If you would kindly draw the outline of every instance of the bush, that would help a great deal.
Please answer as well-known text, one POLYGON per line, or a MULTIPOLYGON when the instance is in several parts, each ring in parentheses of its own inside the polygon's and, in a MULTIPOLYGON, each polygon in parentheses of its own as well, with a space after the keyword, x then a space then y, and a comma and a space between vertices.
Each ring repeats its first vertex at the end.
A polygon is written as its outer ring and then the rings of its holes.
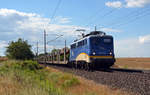
POLYGON ((37 70, 42 68, 36 61, 28 60, 26 61, 24 61, 22 65, 23 70, 24 69, 37 70))
POLYGON ((20 38, 19 37, 18 41, 14 42, 15 41, 10 42, 9 45, 6 50, 6 54, 8 58, 20 60, 26 60, 33 59, 34 55, 32 51, 31 50, 31 45, 28 44, 27 41, 25 41, 20 38))

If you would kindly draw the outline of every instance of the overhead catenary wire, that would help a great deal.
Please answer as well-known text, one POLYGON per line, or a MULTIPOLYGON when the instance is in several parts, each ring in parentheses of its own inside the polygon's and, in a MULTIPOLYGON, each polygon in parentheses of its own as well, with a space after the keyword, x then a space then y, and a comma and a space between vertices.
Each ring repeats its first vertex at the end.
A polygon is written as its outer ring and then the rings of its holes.
MULTIPOLYGON (((92 21, 89 20, 91 20, 95 18, 95 16, 100 15, 103 10, 104 12, 105 7, 103 7, 101 8, 97 11, 93 14, 95 15, 92 14, 92 15, 88 17, 89 18, 84 21, 86 22, 88 19, 89 22, 88 23, 87 25, 85 22, 85 25, 83 25, 87 27, 89 23, 90 24, 92 21)), ((74 31, 76 33, 75 31, 79 28, 76 27, 73 27, 72 31, 74 31)), ((84 31, 80 32, 78 30, 78 33, 83 34, 84 34, 84 31)), ((77 34, 77 36, 78 36, 78 35, 77 34)))
MULTIPOLYGON (((94 15, 93 14, 86 19, 86 18, 84 22, 89 21, 88 23, 90 23, 90 20, 94 19, 96 15, 96 16, 98 15, 101 14, 101 11, 103 11, 105 9, 105 7, 100 8, 99 10, 95 12, 94 15)), ((82 31, 82 32, 81 31, 76 31, 77 29, 80 29, 76 27, 73 27, 72 31, 74 32, 77 33, 77 32, 81 34, 84 34, 85 31, 82 31), (75 31, 76 31, 76 32, 75 31)), ((84 26, 88 26, 88 24, 85 23, 85 25, 84 26)), ((79 35, 75 34, 76 36, 79 36, 79 35)))
POLYGON ((52 23, 52 21, 54 18, 58 9, 60 5, 62 0, 59 0, 57 4, 51 17, 51 19, 50 23, 52 23))
POLYGON ((86 26, 89 26, 95 22, 96 22, 97 19, 104 19, 105 17, 110 15, 118 9, 113 9, 111 10, 110 10, 102 15, 103 16, 99 16, 99 18, 97 18, 94 20, 88 23, 86 26))
POLYGON ((116 20, 115 20, 111 23, 104 25, 101 26, 111 28, 117 27, 123 25, 128 22, 132 21, 132 20, 137 18, 137 17, 142 15, 149 11, 149 10, 148 6, 147 8, 140 10, 138 9, 130 12, 126 15, 115 19, 118 19, 116 20), (125 20, 123 21, 120 20, 125 20))
POLYGON ((118 23, 117 21, 121 21, 122 19, 126 19, 132 15, 134 12, 135 14, 135 11, 131 11, 133 12, 130 12, 126 15, 122 17, 122 16, 118 18, 118 16, 115 20, 114 19, 112 23, 104 24, 97 24, 97 26, 101 25, 101 26, 105 27, 103 26, 108 27, 114 25, 118 23))
POLYGON ((148 12, 142 15, 140 15, 136 17, 133 19, 131 19, 131 20, 124 23, 120 24, 114 27, 120 27, 120 26, 129 24, 135 22, 137 20, 141 19, 141 18, 146 16, 149 15, 150 15, 150 12, 148 12))
POLYGON ((47 44, 50 42, 54 41, 61 37, 62 36, 64 35, 59 35, 59 36, 52 40, 48 41, 47 40, 47 44))
MULTIPOLYGON (((89 16, 87 20, 84 21, 90 20, 94 19, 97 15, 100 15, 103 10, 104 12, 105 7, 104 7, 102 8, 101 8, 97 11, 93 14, 95 15, 91 15, 90 18, 89 16)), ((85 26, 89 26, 87 25, 90 24, 92 21, 87 22, 89 23, 85 25, 85 26)))
MULTIPOLYGON (((53 20, 54 19, 58 9, 62 1, 63 0, 59 0, 58 3, 57 3, 55 8, 50 18, 50 22, 47 24, 51 24, 53 20)), ((46 25, 44 25, 44 29, 46 30, 46 25)))
MULTIPOLYGON (((89 26, 97 20, 97 19, 94 20, 95 17, 101 15, 102 13, 102 11, 104 11, 106 7, 105 6, 99 9, 99 10, 94 13, 94 15, 91 15, 88 19, 89 22, 83 26, 88 27, 89 26), (93 20, 93 21, 92 22, 92 20, 93 20)), ((105 18, 107 16, 111 14, 115 11, 117 10, 115 9, 113 9, 109 11, 104 14, 103 14, 101 18, 105 18)), ((87 20, 86 19, 86 21, 87 21, 87 20)))
POLYGON ((150 8, 147 9, 146 7, 146 10, 138 11, 138 13, 129 17, 125 17, 125 22, 123 22, 117 23, 112 25, 111 28, 119 27, 125 25, 132 23, 135 21, 140 19, 141 18, 150 14, 150 8))
MULTIPOLYGON (((55 8, 50 18, 50 22, 47 24, 51 24, 53 20, 54 19, 58 9, 62 1, 63 0, 59 0, 58 3, 57 3, 55 8)), ((44 23, 44 30, 46 30, 46 25, 44 23)))
MULTIPOLYGON (((53 20, 60 5, 61 1, 62 0, 59 0, 54 10, 54 12, 53 12, 51 17, 50 20, 49 24, 52 23, 53 20)), ((44 26, 44 51, 46 55, 46 43, 47 45, 46 38, 47 34, 46 33, 46 26, 44 26)))

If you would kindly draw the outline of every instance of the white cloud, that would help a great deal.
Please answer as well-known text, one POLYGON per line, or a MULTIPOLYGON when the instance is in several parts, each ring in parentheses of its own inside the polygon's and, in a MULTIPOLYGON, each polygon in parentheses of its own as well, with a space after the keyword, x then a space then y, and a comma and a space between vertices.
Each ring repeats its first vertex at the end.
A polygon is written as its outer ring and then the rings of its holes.
POLYGON ((4 48, 8 46, 8 43, 5 41, 0 41, 0 48, 4 48))
POLYGON ((110 2, 111 1, 105 3, 105 5, 109 7, 117 8, 121 8, 122 6, 122 2, 118 1, 110 2))
POLYGON ((125 0, 125 2, 124 2, 120 0, 121 1, 112 1, 114 2, 109 1, 105 3, 106 6, 115 8, 119 8, 123 7, 126 8, 130 8, 143 7, 149 4, 150 4, 150 0, 125 0))
POLYGON ((58 25, 60 24, 69 23, 71 18, 64 18, 60 16, 55 18, 54 21, 55 19, 55 24, 51 23, 53 24, 50 23, 51 20, 47 18, 41 17, 40 15, 33 13, 28 13, 20 12, 15 10, 9 9, 0 9, 0 21, 1 19, 0 26, 1 30, 5 31, 5 34, 11 34, 9 35, 16 33, 14 34, 23 35, 21 34, 29 32, 27 33, 31 34, 37 34, 43 30, 45 27, 48 32, 55 32, 59 30, 59 33, 61 33, 61 32, 69 35, 73 35, 74 34, 70 33, 74 28, 79 28, 77 27, 81 28, 80 26, 66 25, 58 25))
POLYGON ((125 0, 126 2, 126 7, 143 7, 148 4, 150 3, 150 0, 125 0))
MULTIPOLYGON (((56 36, 49 34, 63 34, 65 39, 69 39, 69 41, 74 39, 74 35, 78 35, 74 33, 76 32, 72 32, 77 28, 85 28, 83 27, 73 25, 69 25, 66 23, 69 23, 71 18, 68 18, 60 16, 55 18, 53 22, 54 23, 50 23, 51 20, 49 18, 45 18, 38 14, 34 13, 29 13, 21 12, 16 10, 10 9, 0 9, 0 33, 1 33, 0 37, 2 41, 4 41, 8 42, 13 40, 17 40, 18 38, 22 38, 29 41, 30 42, 40 41, 40 44, 44 44, 42 43, 43 39, 43 34, 44 28, 48 34, 47 39, 47 40, 51 40, 55 38, 56 36), (63 25, 60 24, 64 23, 63 24, 63 25), (70 37, 71 35, 71 39, 70 37)), ((1 51, 5 52, 4 51, 4 47, 1 47, 1 51)), ((60 43, 65 43, 62 41, 60 41, 60 43)), ((60 44, 56 45, 59 46, 59 45, 60 44)), ((64 40, 63 38, 62 40, 64 40)))
POLYGON ((150 35, 145 35, 147 36, 140 36, 139 38, 139 42, 142 44, 146 43, 150 43, 150 35))
POLYGON ((115 46, 114 44, 115 48, 115 51, 116 57, 150 57, 150 49, 149 51, 150 47, 150 44, 141 44, 139 43, 139 39, 137 38, 127 38, 129 39, 119 40, 115 40, 115 46))
POLYGON ((102 31, 109 32, 123 32, 120 30, 118 30, 110 28, 101 28, 102 31))
POLYGON ((5 52, 7 45, 8 47, 8 43, 5 41, 1 41, 0 39, 0 56, 4 56, 4 50, 5 52))
POLYGON ((15 13, 15 15, 28 16, 29 17, 38 16, 40 16, 34 13, 26 13, 17 11, 12 9, 7 9, 3 8, 1 9, 0 10, 0 16, 11 16, 13 14, 14 15, 15 13))
POLYGON ((62 24, 70 23, 71 21, 70 22, 71 18, 65 18, 61 16, 59 16, 55 18, 54 21, 55 23, 62 24))
POLYGON ((55 18, 55 24, 51 23, 53 24, 50 23, 51 20, 47 18, 42 17, 38 14, 32 13, 28 13, 20 12, 15 10, 9 9, 0 9, 0 28, 1 32, 2 32, 6 35, 16 36, 21 35, 28 35, 32 36, 34 33, 34 37, 37 33, 37 35, 40 33, 44 33, 42 32, 46 27, 46 31, 49 33, 56 33, 70 35, 74 35, 72 31, 76 28, 83 28, 83 27, 71 25, 61 25, 59 24, 69 23, 71 18, 64 18, 60 16, 55 18))

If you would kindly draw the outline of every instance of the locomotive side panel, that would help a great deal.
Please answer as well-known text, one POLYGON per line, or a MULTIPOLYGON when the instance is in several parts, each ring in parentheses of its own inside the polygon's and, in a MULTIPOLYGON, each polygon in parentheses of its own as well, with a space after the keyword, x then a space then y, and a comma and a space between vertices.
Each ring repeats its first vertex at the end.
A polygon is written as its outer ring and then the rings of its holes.
POLYGON ((70 51, 70 61, 75 62, 73 63, 79 64, 83 61, 91 65, 99 67, 109 67, 113 65, 115 61, 114 55, 113 38, 112 36, 98 36, 96 35, 92 36, 94 35, 86 37, 86 41, 85 43, 85 39, 79 41, 73 44, 77 47, 73 48, 71 48, 70 51))
POLYGON ((90 51, 89 47, 89 43, 88 39, 84 39, 84 40, 79 41, 73 44, 72 45, 70 51, 70 61, 82 61, 89 62, 89 57, 87 56, 89 53, 89 49, 90 51), (73 47, 73 45, 75 46, 77 47, 73 47))

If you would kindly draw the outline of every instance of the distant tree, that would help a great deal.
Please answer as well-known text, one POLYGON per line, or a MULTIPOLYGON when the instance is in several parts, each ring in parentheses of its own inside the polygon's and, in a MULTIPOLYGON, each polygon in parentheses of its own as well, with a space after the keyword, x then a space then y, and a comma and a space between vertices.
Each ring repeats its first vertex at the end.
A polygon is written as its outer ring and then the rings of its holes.
POLYGON ((52 49, 51 53, 54 53, 58 51, 60 49, 52 49))
POLYGON ((46 54, 42 53, 37 56, 39 57, 44 56, 46 54))
POLYGON ((7 48, 6 51, 6 55, 8 58, 21 60, 32 59, 33 59, 34 55, 32 51, 31 50, 31 45, 28 44, 27 41, 25 41, 20 38, 19 37, 18 41, 14 42, 15 41, 10 42, 8 47, 5 48, 7 48))

